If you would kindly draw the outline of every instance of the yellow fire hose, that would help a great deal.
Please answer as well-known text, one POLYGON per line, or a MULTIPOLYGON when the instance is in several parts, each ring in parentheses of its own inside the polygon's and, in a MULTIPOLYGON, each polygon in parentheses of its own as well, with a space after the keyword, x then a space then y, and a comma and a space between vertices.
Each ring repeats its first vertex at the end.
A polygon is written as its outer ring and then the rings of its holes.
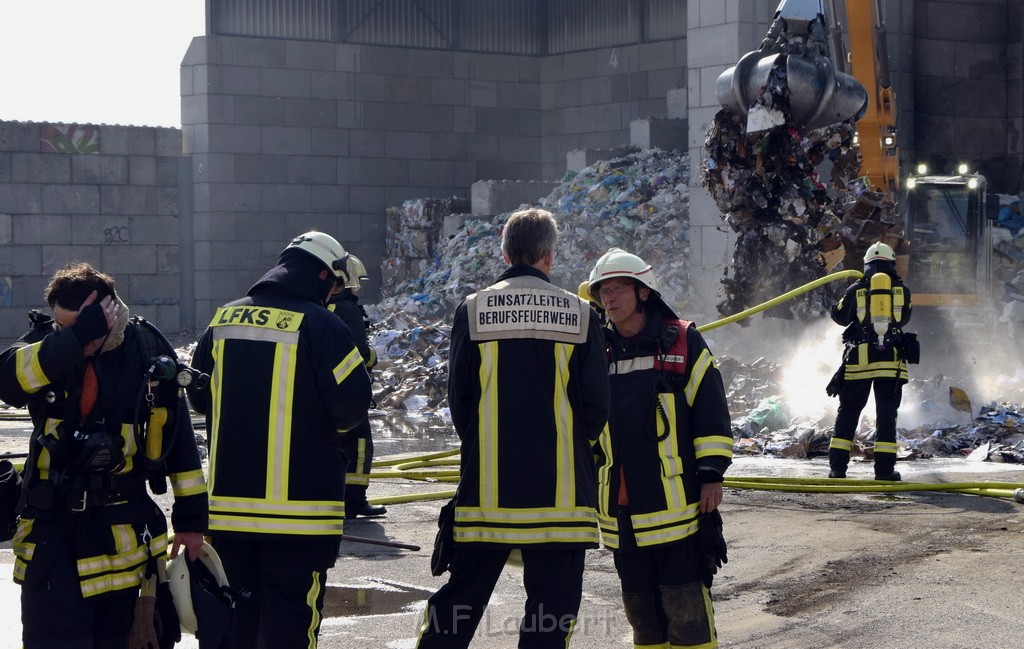
POLYGON ((863 277, 863 273, 856 270, 845 270, 830 274, 787 292, 763 303, 722 319, 696 327, 700 332, 707 331, 735 322, 742 320, 750 316, 778 305, 809 291, 834 281, 848 278, 857 279, 863 277))
MULTIPOLYGON (((726 477, 723 487, 731 488, 816 493, 888 493, 941 491, 1004 498, 1024 503, 1024 485, 1004 482, 972 482, 938 483, 890 482, 870 480, 815 478, 748 477, 726 477)), ((458 469, 443 470, 439 467, 459 466, 459 449, 441 452, 372 462, 373 467, 390 467, 390 471, 373 471, 370 479, 398 478, 431 482, 458 482, 458 469)), ((831 282, 846 279, 859 279, 864 275, 858 270, 844 270, 825 276, 734 315, 697 327, 699 331, 706 331, 739 321, 831 282)), ((372 504, 389 504, 446 499, 454 496, 454 491, 435 492, 371 498, 372 504)))

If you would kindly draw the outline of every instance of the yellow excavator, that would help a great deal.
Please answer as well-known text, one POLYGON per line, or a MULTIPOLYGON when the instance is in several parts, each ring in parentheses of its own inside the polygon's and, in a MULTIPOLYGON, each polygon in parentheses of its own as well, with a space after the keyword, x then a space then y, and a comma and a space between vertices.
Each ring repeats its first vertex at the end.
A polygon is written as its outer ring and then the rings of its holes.
POLYGON ((963 165, 946 175, 934 175, 921 164, 901 183, 895 94, 892 86, 880 0, 829 0, 829 21, 822 0, 782 0, 760 49, 747 54, 717 79, 716 91, 721 106, 746 117, 748 134, 785 124, 807 131, 851 119, 855 119, 864 189, 879 193, 895 207, 903 232, 896 246, 899 269, 914 291, 914 306, 937 307, 963 322, 963 311, 983 312, 975 307, 992 305, 992 225, 997 207, 988 201, 986 179, 963 165), (842 9, 850 44, 848 56, 843 41, 842 9))

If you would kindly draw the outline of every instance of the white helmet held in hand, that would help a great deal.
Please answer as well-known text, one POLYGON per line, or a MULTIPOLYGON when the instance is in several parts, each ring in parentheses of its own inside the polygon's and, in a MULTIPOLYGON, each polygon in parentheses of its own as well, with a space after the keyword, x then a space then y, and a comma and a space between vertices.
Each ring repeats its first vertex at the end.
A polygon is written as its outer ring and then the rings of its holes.
POLYGON ((234 605, 226 574, 219 556, 211 545, 204 542, 195 561, 189 563, 185 548, 168 564, 167 578, 182 632, 196 635, 199 628, 203 627, 204 638, 229 632, 229 628, 217 628, 229 622, 234 605))
POLYGON ((627 252, 619 248, 612 248, 599 258, 589 276, 589 292, 593 301, 600 303, 599 290, 602 281, 616 277, 625 277, 633 279, 654 291, 658 292, 658 285, 651 266, 638 256, 627 252))
POLYGON ((298 236, 290 242, 286 249, 297 248, 315 257, 331 270, 337 278, 345 282, 349 280, 346 270, 349 255, 338 241, 326 233, 314 231, 309 231, 298 236))

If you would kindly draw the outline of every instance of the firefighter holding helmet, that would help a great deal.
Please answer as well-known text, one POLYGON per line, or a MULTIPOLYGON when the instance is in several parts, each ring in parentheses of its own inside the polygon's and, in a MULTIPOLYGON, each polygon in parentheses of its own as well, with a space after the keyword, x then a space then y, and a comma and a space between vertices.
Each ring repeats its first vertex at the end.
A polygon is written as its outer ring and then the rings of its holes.
POLYGON ((909 353, 907 343, 917 338, 902 331, 911 318, 911 293, 897 274, 894 249, 882 242, 876 242, 868 248, 864 258, 864 276, 847 288, 843 297, 831 310, 832 321, 845 327, 843 338, 845 345, 843 364, 827 388, 828 395, 839 397, 839 407, 829 450, 830 478, 846 478, 853 440, 862 411, 873 389, 876 409, 876 440, 874 450, 874 475, 876 480, 898 481, 902 478, 895 468, 897 447, 896 440, 897 412, 901 402, 902 386, 909 381, 907 360, 916 361, 917 351, 909 353))
POLYGON ((731 422, 722 379, 709 347, 692 322, 680 320, 660 295, 654 269, 638 256, 614 247, 599 259, 589 277, 589 294, 605 311, 609 323, 605 332, 611 399, 610 419, 595 448, 598 459, 598 512, 604 545, 611 550, 620 580, 626 616, 633 628, 634 646, 714 648, 718 645, 709 588, 716 570, 727 557, 718 507, 723 499, 722 482, 732 456, 731 422))
POLYGON ((295 237, 282 252, 277 263, 240 298, 218 309, 199 342, 192 360, 196 368, 212 376, 209 385, 190 394, 196 410, 206 414, 210 443, 209 477, 211 542, 233 587, 252 593, 252 598, 236 602, 237 626, 234 647, 286 647, 315 646, 321 623, 327 570, 335 564, 344 524, 345 459, 338 446, 346 434, 364 421, 371 396, 370 381, 349 329, 324 304, 346 278, 347 253, 338 241, 325 233, 312 231, 295 237))

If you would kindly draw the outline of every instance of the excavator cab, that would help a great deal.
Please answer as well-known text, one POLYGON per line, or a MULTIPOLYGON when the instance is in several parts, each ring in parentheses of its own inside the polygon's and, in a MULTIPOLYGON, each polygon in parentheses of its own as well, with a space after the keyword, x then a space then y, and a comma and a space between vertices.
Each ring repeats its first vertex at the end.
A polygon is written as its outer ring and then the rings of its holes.
POLYGON ((992 222, 988 207, 986 179, 979 174, 963 172, 953 175, 911 175, 905 180, 906 194, 904 208, 905 232, 910 244, 910 256, 906 281, 913 291, 913 306, 958 307, 983 306, 991 292, 992 222))

